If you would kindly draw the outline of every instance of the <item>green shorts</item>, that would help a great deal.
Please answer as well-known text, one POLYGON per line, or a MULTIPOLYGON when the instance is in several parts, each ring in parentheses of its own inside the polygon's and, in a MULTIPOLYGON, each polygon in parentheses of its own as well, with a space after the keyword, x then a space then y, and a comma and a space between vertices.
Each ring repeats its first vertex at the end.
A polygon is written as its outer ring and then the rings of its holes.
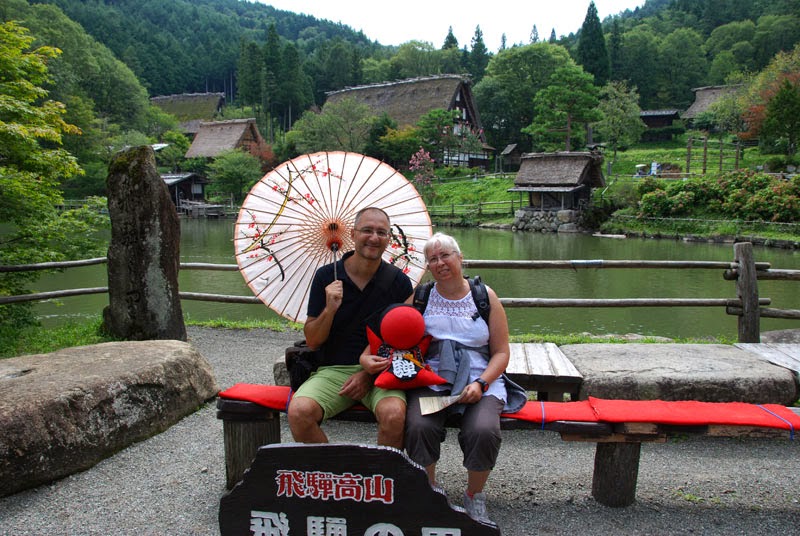
POLYGON ((389 390, 373 387, 362 400, 356 401, 348 397, 338 395, 346 380, 354 374, 363 370, 360 365, 322 366, 304 382, 296 392, 294 396, 307 397, 316 401, 323 408, 323 420, 329 419, 349 408, 358 402, 364 405, 374 413, 378 403, 386 397, 396 397, 406 401, 405 392, 401 390, 389 390))

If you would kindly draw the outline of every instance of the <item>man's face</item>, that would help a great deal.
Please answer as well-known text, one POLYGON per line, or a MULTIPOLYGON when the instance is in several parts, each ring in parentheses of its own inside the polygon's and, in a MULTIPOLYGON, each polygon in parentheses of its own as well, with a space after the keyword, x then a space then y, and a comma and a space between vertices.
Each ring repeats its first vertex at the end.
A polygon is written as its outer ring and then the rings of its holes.
POLYGON ((391 238, 389 220, 379 211, 370 210, 363 213, 352 231, 352 236, 355 247, 355 255, 372 260, 380 259, 389 243, 391 238))

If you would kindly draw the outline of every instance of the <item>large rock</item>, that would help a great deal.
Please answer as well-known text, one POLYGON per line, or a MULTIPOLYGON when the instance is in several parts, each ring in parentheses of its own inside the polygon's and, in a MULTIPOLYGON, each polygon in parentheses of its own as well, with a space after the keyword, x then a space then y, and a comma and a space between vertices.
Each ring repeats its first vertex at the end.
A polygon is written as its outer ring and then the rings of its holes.
POLYGON ((218 390, 209 363, 190 345, 182 341, 117 342, 65 349, 49 354, 32 355, 0 360, 0 497, 57 479, 88 468, 126 446, 163 431, 216 395, 218 390))
POLYGON ((709 344, 600 344, 563 345, 559 348, 584 377, 579 394, 580 400, 593 396, 599 398, 635 400, 696 400, 710 402, 726 402, 771 403, 789 405, 798 399, 798 386, 793 372, 765 361, 755 354, 727 345, 709 344))
POLYGON ((168 339, 187 340, 178 287, 180 228, 176 207, 170 198, 168 189, 157 169, 153 149, 145 146, 130 149, 117 155, 110 165, 107 180, 108 204, 112 230, 108 256, 109 306, 103 310, 104 328, 118 338, 131 340, 168 339))

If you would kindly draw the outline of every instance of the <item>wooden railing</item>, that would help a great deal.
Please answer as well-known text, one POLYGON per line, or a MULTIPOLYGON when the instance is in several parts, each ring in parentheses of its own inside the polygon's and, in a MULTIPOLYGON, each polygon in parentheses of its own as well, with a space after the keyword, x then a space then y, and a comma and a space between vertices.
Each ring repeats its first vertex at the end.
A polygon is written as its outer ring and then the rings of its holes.
MULTIPOLYGON (((739 342, 758 342, 760 337, 760 318, 800 319, 800 309, 780 309, 763 307, 772 303, 770 299, 758 295, 758 280, 800 281, 800 270, 771 269, 770 263, 754 262, 752 245, 748 243, 734 244, 734 261, 721 261, 617 260, 464 260, 463 265, 467 268, 540 270, 545 269, 664 269, 668 270, 697 269, 723 270, 724 279, 736 282, 736 298, 632 298, 616 299, 500 298, 501 303, 508 308, 535 307, 546 308, 567 307, 592 308, 599 307, 724 307, 727 314, 739 316, 739 342)), ((109 292, 106 286, 35 293, 13 296, 0 296, 0 305, 109 292)), ((0 266, 0 273, 60 269, 106 263, 106 257, 85 260, 10 266, 0 266)), ((179 292, 180 299, 190 300, 249 304, 262 304, 258 297, 188 292, 179 292)), ((238 271, 238 265, 232 264, 180 263, 180 270, 238 271)))

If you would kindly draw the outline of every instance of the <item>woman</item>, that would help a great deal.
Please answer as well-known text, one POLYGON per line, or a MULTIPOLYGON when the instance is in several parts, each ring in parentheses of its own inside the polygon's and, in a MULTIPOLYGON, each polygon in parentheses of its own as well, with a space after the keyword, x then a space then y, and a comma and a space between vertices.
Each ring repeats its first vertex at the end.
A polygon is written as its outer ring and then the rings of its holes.
POLYGON ((435 485, 435 467, 440 455, 441 442, 445 439, 445 420, 453 413, 462 413, 459 443, 463 453, 463 464, 468 472, 467 488, 464 494, 464 506, 471 518, 484 522, 492 523, 487 514, 484 487, 497 459, 501 442, 500 413, 518 411, 526 402, 526 392, 503 375, 509 360, 509 335, 506 314, 495 292, 487 286, 490 308, 488 323, 482 318, 474 301, 469 281, 463 277, 462 266, 463 257, 455 238, 438 232, 427 241, 423 250, 429 270, 435 281, 423 313, 427 333, 434 337, 426 359, 432 370, 447 380, 447 384, 408 391, 405 446, 410 458, 425 467, 431 484, 435 485), (421 415, 419 397, 442 395, 443 391, 463 395, 458 404, 436 413, 421 415))

